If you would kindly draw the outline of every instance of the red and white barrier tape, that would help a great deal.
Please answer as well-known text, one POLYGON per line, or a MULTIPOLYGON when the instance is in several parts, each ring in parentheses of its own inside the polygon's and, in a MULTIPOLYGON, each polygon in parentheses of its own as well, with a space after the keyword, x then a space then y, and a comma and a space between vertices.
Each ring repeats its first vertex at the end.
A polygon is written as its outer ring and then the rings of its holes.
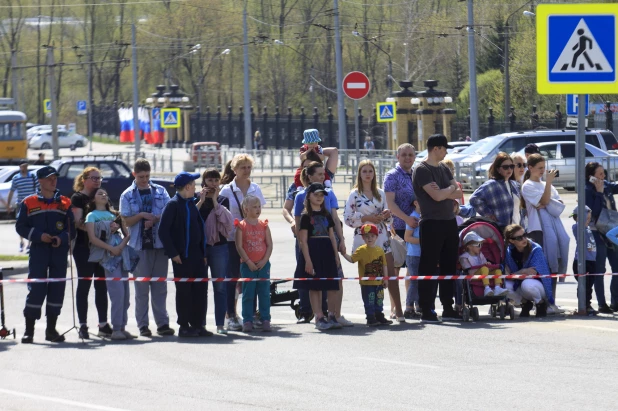
MULTIPOLYGON (((355 281, 404 280, 461 280, 466 279, 470 280, 493 279, 503 278, 508 279, 554 278, 579 276, 581 275, 567 274, 532 275, 508 274, 510 275, 451 275, 429 276, 376 277, 318 278, 212 278, 178 278, 156 277, 78 277, 77 280, 116 281, 159 282, 250 282, 273 281, 330 281, 334 280, 355 281)), ((0 283, 43 283, 64 282, 71 281, 70 277, 68 278, 54 278, 32 279, 28 278, 20 279, 10 279, 0 280, 0 283)), ((603 274, 585 274, 582 276, 609 276, 618 275, 618 273, 607 273, 603 274)))

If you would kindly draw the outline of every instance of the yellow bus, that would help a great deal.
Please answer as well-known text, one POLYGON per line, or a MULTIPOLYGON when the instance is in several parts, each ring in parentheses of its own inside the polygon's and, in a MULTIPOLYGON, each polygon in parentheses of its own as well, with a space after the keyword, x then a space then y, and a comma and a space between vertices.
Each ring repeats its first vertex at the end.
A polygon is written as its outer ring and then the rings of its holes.
POLYGON ((0 110, 0 163, 9 164, 15 164, 27 159, 27 150, 26 123, 27 119, 26 115, 22 112, 10 110, 0 110))

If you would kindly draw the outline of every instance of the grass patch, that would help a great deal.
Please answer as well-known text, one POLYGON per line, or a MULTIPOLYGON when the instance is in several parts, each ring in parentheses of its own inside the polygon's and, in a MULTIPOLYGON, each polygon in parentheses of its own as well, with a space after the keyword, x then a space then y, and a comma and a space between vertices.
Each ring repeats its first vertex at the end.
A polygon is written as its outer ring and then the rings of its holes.
POLYGON ((120 142, 119 139, 113 138, 109 138, 97 136, 93 136, 93 142, 103 143, 108 144, 115 144, 119 145, 134 144, 132 143, 128 143, 120 142))
POLYGON ((27 255, 0 255, 0 261, 17 261, 15 260, 22 261, 27 261, 29 260, 29 256, 27 255))

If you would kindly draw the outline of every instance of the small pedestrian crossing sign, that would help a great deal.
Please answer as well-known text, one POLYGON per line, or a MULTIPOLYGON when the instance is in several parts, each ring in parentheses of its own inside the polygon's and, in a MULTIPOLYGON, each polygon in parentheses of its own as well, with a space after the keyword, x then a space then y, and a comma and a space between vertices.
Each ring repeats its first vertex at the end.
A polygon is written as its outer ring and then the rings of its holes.
POLYGON ((49 99, 45 99, 43 100, 44 106, 44 113, 51 113, 51 100, 49 99))
POLYGON ((618 4, 544 4, 537 7, 537 89, 540 94, 573 94, 614 93, 618 92, 617 61, 616 57, 618 4))
POLYGON ((161 123, 161 127, 165 129, 166 128, 180 128, 181 118, 180 112, 180 108, 163 108, 160 115, 161 123))
POLYGON ((376 104, 376 114, 378 122, 391 122, 396 121, 396 106, 395 102, 381 102, 376 104))

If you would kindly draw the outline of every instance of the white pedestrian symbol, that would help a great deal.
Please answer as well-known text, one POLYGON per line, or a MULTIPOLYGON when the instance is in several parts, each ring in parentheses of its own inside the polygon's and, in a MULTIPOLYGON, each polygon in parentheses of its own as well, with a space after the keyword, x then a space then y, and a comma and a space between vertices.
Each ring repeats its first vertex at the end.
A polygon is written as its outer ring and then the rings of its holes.
POLYGON ((177 119, 174 113, 172 112, 168 112, 164 120, 164 123, 167 124, 175 124, 177 123, 177 119))
POLYGON ((604 73, 613 72, 613 68, 607 59, 582 17, 550 72, 555 73, 604 73))
POLYGON ((390 106, 384 106, 380 115, 381 118, 392 118, 393 116, 393 114, 389 107, 390 106))

